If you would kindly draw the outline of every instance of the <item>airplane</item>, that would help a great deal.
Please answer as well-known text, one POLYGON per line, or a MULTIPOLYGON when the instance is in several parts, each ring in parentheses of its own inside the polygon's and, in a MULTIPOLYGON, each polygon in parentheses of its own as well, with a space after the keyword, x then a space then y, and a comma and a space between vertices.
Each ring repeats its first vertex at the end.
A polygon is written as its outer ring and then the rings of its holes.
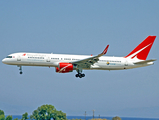
POLYGON ((80 55, 60 54, 56 54, 50 53, 52 54, 36 53, 30 53, 24 52, 14 53, 9 55, 1 61, 5 64, 12 65, 16 65, 21 68, 19 69, 21 75, 22 73, 22 66, 36 66, 51 67, 55 67, 55 71, 58 73, 68 73, 73 71, 74 70, 78 71, 76 72, 78 73, 74 76, 80 78, 85 77, 85 75, 82 70, 119 70, 130 69, 148 66, 154 64, 153 61, 157 60, 155 59, 146 60, 147 57, 156 37, 157 36, 148 36, 145 40, 138 45, 134 50, 127 55, 123 57, 113 57, 103 56, 107 53, 109 45, 108 44, 102 53, 95 56, 89 55, 80 55))

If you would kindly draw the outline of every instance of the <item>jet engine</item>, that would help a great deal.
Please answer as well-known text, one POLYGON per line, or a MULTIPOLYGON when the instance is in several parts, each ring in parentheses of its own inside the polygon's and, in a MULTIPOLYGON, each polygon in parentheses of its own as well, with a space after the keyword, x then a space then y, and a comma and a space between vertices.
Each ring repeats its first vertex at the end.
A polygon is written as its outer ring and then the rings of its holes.
POLYGON ((74 71, 73 70, 73 64, 69 63, 59 63, 57 68, 56 66, 56 72, 61 73, 66 73, 74 71))

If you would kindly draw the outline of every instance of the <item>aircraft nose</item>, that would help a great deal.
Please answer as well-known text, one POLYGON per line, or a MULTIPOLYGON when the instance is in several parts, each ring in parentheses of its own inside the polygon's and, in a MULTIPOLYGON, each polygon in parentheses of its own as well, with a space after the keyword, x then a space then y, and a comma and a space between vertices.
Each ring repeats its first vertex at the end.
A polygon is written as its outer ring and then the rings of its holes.
POLYGON ((6 60, 4 59, 3 58, 2 63, 6 64, 6 60))

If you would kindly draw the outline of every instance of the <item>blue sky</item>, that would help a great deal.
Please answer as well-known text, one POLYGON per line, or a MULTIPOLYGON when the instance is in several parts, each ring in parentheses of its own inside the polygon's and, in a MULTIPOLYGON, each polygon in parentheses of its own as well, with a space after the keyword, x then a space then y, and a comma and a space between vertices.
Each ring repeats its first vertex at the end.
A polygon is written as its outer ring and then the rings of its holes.
MULTIPOLYGON (((156 35, 157 37, 148 57, 148 59, 154 58, 159 59, 158 54, 159 42, 158 38, 159 28, 159 1, 155 0, 151 1, 145 0, 136 1, 138 0, 128 1, 124 0, 120 1, 110 1, 102 0, 98 1, 94 0, 86 0, 51 1, 46 1, 40 0, 30 1, 32 0, 22 1, 18 0, 16 1, 0 1, 0 58, 1 60, 9 54, 17 52, 37 52, 41 53, 74 54, 95 55, 101 53, 108 43, 110 46, 106 56, 125 56, 130 52, 149 35, 156 35)), ((39 67, 23 67, 23 75, 19 75, 19 68, 16 66, 11 66, 0 63, 0 109, 4 110, 6 115, 21 115, 26 112, 30 114, 38 107, 44 104, 51 104, 55 106, 57 110, 61 110, 69 115, 84 115, 85 110, 90 117, 93 114, 92 110, 95 109, 95 115, 108 116, 135 117, 155 117, 159 118, 159 86, 158 88, 159 80, 158 72, 159 70, 159 64, 157 60, 154 65, 147 67, 129 70, 115 71, 98 71, 94 70, 90 71, 84 71, 87 77, 80 79, 75 78, 76 71, 66 74, 61 74, 55 73, 55 68, 39 67)))

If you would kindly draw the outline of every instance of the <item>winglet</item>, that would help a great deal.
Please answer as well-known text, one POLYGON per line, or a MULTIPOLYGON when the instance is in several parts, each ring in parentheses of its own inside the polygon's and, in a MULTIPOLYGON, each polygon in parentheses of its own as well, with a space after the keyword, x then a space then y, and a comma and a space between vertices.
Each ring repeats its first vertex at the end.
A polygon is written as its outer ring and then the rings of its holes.
POLYGON ((107 53, 109 45, 107 45, 107 46, 101 54, 103 54, 103 55, 107 53))

